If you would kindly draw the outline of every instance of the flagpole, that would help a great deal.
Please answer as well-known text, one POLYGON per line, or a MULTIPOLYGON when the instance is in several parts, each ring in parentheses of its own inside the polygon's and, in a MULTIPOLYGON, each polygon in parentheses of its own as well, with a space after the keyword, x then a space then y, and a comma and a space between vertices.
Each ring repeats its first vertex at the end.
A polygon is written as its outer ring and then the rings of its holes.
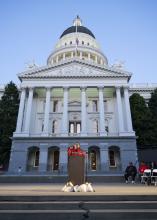
POLYGON ((78 42, 77 35, 77 20, 76 23, 76 41, 75 54, 76 58, 77 56, 77 40, 78 42))

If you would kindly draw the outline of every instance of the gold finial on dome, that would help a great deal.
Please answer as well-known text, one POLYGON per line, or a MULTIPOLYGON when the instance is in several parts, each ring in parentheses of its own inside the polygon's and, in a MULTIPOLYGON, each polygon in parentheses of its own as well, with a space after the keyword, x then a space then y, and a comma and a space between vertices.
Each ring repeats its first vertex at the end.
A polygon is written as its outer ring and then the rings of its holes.
POLYGON ((74 19, 73 24, 75 26, 82 26, 82 21, 79 16, 78 14, 77 17, 74 19))

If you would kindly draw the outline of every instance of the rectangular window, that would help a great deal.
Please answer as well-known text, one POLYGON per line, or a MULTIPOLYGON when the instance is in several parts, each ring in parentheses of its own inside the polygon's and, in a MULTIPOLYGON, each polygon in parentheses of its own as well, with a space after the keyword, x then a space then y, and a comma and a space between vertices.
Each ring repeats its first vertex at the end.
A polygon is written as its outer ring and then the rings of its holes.
POLYGON ((104 100, 104 111, 107 112, 107 100, 104 100))
POLYGON ((92 103, 92 108, 93 112, 97 112, 98 110, 98 104, 97 100, 93 100, 92 103))
POLYGON ((81 123, 80 122, 76 122, 76 133, 80 133, 81 131, 81 123))
POLYGON ((53 102, 53 112, 58 112, 58 101, 56 100, 54 101, 53 102))
POLYGON ((74 132, 74 122, 69 122, 69 133, 73 134, 74 132))
POLYGON ((42 133, 44 129, 44 121, 42 121, 41 129, 42 133))
POLYGON ((79 121, 73 121, 69 122, 69 133, 74 134, 79 134, 81 131, 81 122, 79 121))

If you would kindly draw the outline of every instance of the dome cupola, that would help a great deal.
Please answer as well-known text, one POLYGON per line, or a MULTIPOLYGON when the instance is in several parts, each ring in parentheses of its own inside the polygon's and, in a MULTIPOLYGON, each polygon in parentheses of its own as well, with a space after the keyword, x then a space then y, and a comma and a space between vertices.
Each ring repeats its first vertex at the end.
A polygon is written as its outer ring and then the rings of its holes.
POLYGON ((102 53, 93 33, 87 28, 82 25, 82 21, 78 15, 74 20, 73 22, 73 26, 70 27, 65 30, 61 35, 55 47, 55 49, 49 56, 47 61, 48 65, 56 64, 56 63, 65 61, 68 59, 79 59, 100 65, 108 65, 108 62, 106 56, 102 53))
POLYGON ((87 34, 93 37, 94 38, 95 38, 94 34, 87 28, 83 26, 82 27, 82 22, 79 16, 77 16, 75 20, 73 22, 73 26, 70 27, 65 30, 60 37, 61 38, 66 35, 72 33, 77 33, 75 32, 87 34))

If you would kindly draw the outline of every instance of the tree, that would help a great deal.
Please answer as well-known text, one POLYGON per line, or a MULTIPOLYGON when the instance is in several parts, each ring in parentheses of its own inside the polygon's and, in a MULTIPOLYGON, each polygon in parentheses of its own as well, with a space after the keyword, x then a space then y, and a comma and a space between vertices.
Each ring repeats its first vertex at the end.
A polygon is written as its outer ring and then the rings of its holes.
POLYGON ((157 88, 151 93, 151 97, 148 104, 152 117, 151 122, 152 120, 152 126, 153 126, 151 141, 153 146, 157 146, 157 88))
POLYGON ((151 113, 145 102, 144 98, 137 93, 134 93, 130 98, 131 115, 132 117, 133 127, 135 131, 137 138, 137 146, 140 147, 144 147, 151 144, 152 140, 151 141, 152 133, 152 120, 151 113))
POLYGON ((17 118, 19 105, 19 93, 17 88, 15 84, 11 81, 10 83, 6 85, 4 93, 1 100, 0 101, 0 164, 2 164, 6 166, 9 162, 11 145, 11 138, 14 131, 15 131, 17 118))

